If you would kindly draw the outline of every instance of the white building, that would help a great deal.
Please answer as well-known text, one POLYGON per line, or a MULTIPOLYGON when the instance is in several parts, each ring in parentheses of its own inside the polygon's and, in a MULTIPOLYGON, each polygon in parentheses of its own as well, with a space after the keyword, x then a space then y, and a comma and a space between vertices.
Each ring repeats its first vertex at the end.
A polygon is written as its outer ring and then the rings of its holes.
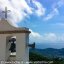
POLYGON ((16 58, 14 59, 21 61, 25 61, 23 62, 29 61, 29 49, 27 45, 29 44, 29 34, 30 32, 28 28, 17 28, 10 25, 7 20, 3 19, 1 20, 0 21, 0 60, 5 60, 3 61, 7 60, 5 61, 9 60, 10 54, 12 52, 9 51, 10 45, 9 39, 14 36, 16 36, 16 58))

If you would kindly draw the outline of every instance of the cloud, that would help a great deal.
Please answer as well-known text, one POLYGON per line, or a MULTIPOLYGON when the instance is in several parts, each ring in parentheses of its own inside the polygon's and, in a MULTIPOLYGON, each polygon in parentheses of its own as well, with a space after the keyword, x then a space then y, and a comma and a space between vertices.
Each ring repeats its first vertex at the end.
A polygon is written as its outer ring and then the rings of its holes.
POLYGON ((58 2, 53 4, 52 6, 53 10, 55 8, 57 8, 57 9, 64 6, 64 0, 59 0, 58 2))
POLYGON ((57 40, 57 35, 54 33, 48 33, 44 34, 44 40, 50 42, 56 42, 57 40))
POLYGON ((33 4, 36 4, 34 5, 38 8, 36 9, 35 10, 36 15, 41 16, 45 15, 45 13, 46 9, 43 7, 41 3, 35 0, 32 0, 33 4))
POLYGON ((38 42, 36 43, 42 42, 42 38, 43 38, 39 33, 35 32, 30 29, 31 32, 30 37, 30 42, 38 42))
POLYGON ((33 31, 30 29, 31 32, 30 37, 30 42, 42 43, 45 42, 56 42, 57 40, 57 35, 54 33, 46 33, 42 35, 38 33, 33 31))
MULTIPOLYGON (((4 17, 4 13, 1 12, 4 11, 5 7, 9 8, 8 9, 8 10, 12 11, 8 13, 8 20, 11 21, 11 22, 13 25, 18 23, 19 22, 20 22, 27 17, 28 17, 28 19, 31 14, 35 14, 39 16, 44 15, 45 11, 44 7, 41 5, 42 4, 35 0, 32 1, 32 5, 33 3, 35 7, 36 5, 37 9, 33 7, 28 4, 28 1, 24 0, 0 0, 0 18, 3 18, 4 17)), ((30 3, 31 5, 31 2, 30 3)))
POLYGON ((62 7, 64 4, 64 0, 59 0, 59 1, 53 4, 52 6, 52 10, 49 14, 48 13, 46 17, 44 17, 44 21, 45 19, 46 21, 52 19, 54 16, 59 15, 59 9, 58 8, 62 7))
POLYGON ((45 18, 44 16, 44 20, 47 20, 45 21, 52 19, 54 16, 59 14, 59 12, 57 8, 54 8, 52 12, 50 12, 45 18))
POLYGON ((52 32, 48 33, 45 33, 42 35, 38 33, 33 31, 30 29, 31 32, 30 37, 30 43, 36 42, 37 43, 45 43, 45 42, 49 43, 53 43, 64 42, 64 33, 60 35, 55 33, 50 33, 52 32))
POLYGON ((5 14, 1 13, 4 9, 6 7, 10 10, 12 11, 8 14, 8 20, 9 20, 14 24, 19 22, 25 18, 25 17, 29 15, 26 14, 31 14, 32 13, 31 9, 28 5, 25 0, 0 0, 0 14, 1 12, 0 18, 5 16, 1 16, 5 14), (27 13, 24 12, 25 9, 27 13))
POLYGON ((62 34, 60 38, 59 36, 59 40, 64 42, 64 34, 62 34))

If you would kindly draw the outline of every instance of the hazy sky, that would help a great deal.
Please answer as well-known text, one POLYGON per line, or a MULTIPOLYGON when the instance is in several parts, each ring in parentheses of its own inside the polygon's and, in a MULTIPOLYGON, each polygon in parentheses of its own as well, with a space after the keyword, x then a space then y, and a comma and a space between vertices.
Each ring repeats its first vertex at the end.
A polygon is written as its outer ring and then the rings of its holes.
POLYGON ((59 43, 57 42, 61 43, 62 42, 63 44, 64 40, 64 0, 0 0, 0 18, 1 18, 3 17, 4 19, 4 14, 1 12, 4 10, 5 6, 10 10, 12 11, 8 13, 8 20, 15 26, 28 27, 32 33, 30 34, 30 38, 31 42, 35 42, 34 41, 38 43, 46 43, 46 42, 50 43, 48 42, 53 43, 59 43))

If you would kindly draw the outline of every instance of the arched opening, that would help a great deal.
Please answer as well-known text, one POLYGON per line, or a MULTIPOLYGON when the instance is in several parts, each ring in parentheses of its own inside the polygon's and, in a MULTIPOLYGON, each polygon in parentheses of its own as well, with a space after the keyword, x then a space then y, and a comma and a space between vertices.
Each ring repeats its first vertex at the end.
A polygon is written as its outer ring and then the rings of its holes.
POLYGON ((11 60, 15 60, 16 58, 16 36, 12 36, 9 40, 10 44, 10 49, 9 47, 10 55, 9 59, 11 60))
MULTIPOLYGON (((11 55, 14 55, 14 53, 16 53, 16 36, 11 37, 9 41, 11 42, 11 45, 9 50, 11 51, 11 55)), ((16 55, 16 54, 15 55, 16 55)))

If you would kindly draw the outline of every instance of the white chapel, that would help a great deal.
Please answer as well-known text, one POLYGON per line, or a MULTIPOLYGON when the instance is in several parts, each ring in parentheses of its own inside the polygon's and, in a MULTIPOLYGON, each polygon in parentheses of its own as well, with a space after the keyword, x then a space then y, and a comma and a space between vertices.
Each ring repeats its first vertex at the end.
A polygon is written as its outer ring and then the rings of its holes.
POLYGON ((27 45, 29 44, 29 33, 30 33, 29 29, 25 27, 26 28, 17 28, 10 25, 6 19, 1 19, 0 22, 0 60, 8 61, 10 57, 10 53, 11 53, 9 49, 11 44, 9 41, 11 38, 15 36, 16 38, 16 55, 15 60, 22 61, 26 61, 24 62, 29 61, 29 49, 27 45))

